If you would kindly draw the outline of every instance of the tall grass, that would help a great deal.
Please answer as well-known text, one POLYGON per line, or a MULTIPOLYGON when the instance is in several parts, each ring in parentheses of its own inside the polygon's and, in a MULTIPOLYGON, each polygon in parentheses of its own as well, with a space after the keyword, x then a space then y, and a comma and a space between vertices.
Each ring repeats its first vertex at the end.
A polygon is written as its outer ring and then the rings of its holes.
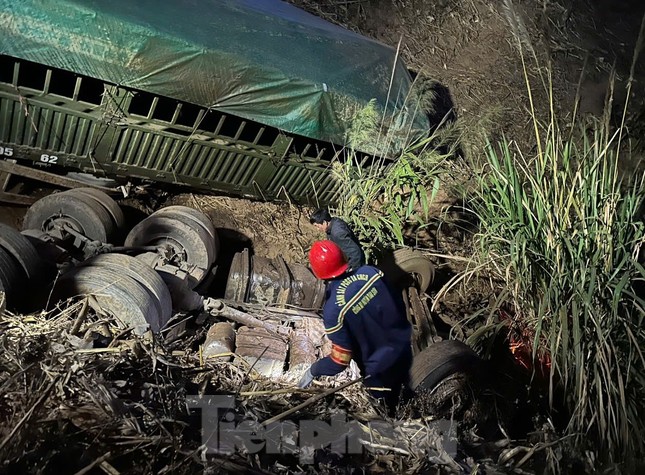
POLYGON ((607 453, 616 457, 643 452, 645 432, 643 415, 645 330, 642 326, 645 309, 645 278, 641 250, 645 237, 643 221, 645 182, 642 175, 621 179, 619 171, 620 155, 617 142, 621 131, 610 133, 607 127, 598 123, 589 128, 581 128, 574 133, 562 133, 553 119, 544 130, 536 120, 538 142, 535 155, 530 156, 509 139, 486 149, 487 168, 479 175, 474 210, 480 220, 479 255, 506 285, 516 324, 534 335, 533 348, 547 350, 552 360, 550 379, 551 397, 556 386, 563 389, 571 416, 567 430, 581 443, 593 435, 607 453))
MULTIPOLYGON (((480 221, 479 258, 505 286, 497 305, 510 305, 514 310, 513 322, 524 334, 532 335, 533 354, 547 352, 551 359, 549 389, 552 403, 556 390, 562 392, 569 415, 567 431, 582 449, 591 441, 610 461, 637 460, 645 454, 645 405, 642 398, 645 393, 645 330, 642 326, 645 313, 645 271, 642 247, 645 240, 645 179, 643 175, 623 175, 620 170, 631 158, 624 121, 614 130, 609 126, 610 102, 604 120, 586 124, 573 113, 574 125, 563 131, 559 126, 549 68, 536 68, 547 97, 547 121, 539 121, 536 113, 537 97, 532 89, 524 53, 528 52, 539 66, 536 54, 510 1, 504 1, 510 26, 517 40, 525 76, 535 141, 529 149, 507 139, 485 147, 485 169, 478 176, 473 209, 480 221)), ((634 67, 643 42, 645 23, 643 19, 626 91, 630 98, 634 67)))
MULTIPOLYGON (((430 207, 439 190, 446 159, 453 155, 454 138, 445 134, 442 127, 454 117, 451 100, 439 97, 435 82, 419 74, 415 79, 398 113, 377 110, 376 101, 372 100, 352 117, 352 125, 346 133, 347 152, 342 159, 332 164, 332 174, 342 190, 337 196, 335 213, 351 224, 369 259, 382 251, 404 246, 406 230, 426 225, 429 219, 430 207), (412 120, 418 113, 429 117, 445 113, 444 117, 434 117, 441 123, 432 125, 434 129, 430 136, 421 140, 413 140, 412 120), (386 151, 381 155, 367 155, 358 151, 386 151), (400 127, 400 123, 410 123, 409 129, 400 127)), ((388 100, 391 93, 401 45, 401 40, 398 45, 388 89, 388 100)))
MULTIPOLYGON (((522 54, 535 142, 524 147, 507 138, 484 147, 484 169, 474 174, 476 183, 467 199, 480 222, 475 269, 487 268, 494 282, 504 282, 489 314, 502 307, 513 309, 513 323, 522 335, 531 335, 533 352, 550 355, 549 396, 554 403, 556 391, 563 394, 569 417, 566 431, 580 448, 599 448, 611 459, 636 458, 645 454, 645 425, 643 397, 645 393, 645 327, 645 275, 643 245, 645 241, 645 179, 642 175, 621 176, 620 165, 629 152, 623 125, 612 131, 607 122, 576 123, 567 130, 561 129, 556 115, 550 75, 539 74, 546 91, 546 121, 537 120, 536 108, 538 96, 533 94, 525 61, 522 54)), ((381 247, 394 247, 404 244, 404 230, 411 225, 428 223, 431 200, 439 189, 447 157, 431 147, 432 138, 407 150, 396 160, 384 166, 380 161, 373 167, 365 167, 361 156, 352 153, 347 161, 334 163, 334 175, 344 186, 335 212, 349 221, 369 253, 381 247)), ((368 114, 355 132, 373 128, 374 117, 368 114)), ((510 25, 518 37, 523 36, 521 21, 510 25)), ((509 19, 518 18, 509 5, 509 19)), ((527 42, 519 41, 521 51, 527 42)))

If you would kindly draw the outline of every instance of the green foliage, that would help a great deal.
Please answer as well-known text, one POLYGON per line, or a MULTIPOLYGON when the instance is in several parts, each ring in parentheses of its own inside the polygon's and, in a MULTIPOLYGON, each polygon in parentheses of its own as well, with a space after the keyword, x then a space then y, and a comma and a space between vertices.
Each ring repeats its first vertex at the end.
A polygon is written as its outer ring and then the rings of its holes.
POLYGON ((431 146, 436 137, 431 137, 409 146, 395 159, 389 160, 361 154, 355 150, 372 148, 376 140, 388 144, 387 131, 380 129, 382 119, 375 107, 376 102, 372 101, 355 116, 347 140, 349 151, 345 159, 332 163, 332 176, 341 183, 342 192, 337 199, 335 213, 349 223, 365 249, 368 259, 380 250, 404 246, 404 232, 409 227, 427 223, 431 204, 439 189, 442 166, 446 157, 431 146))
POLYGON ((441 166, 445 156, 434 150, 424 150, 430 141, 427 140, 407 150, 397 159, 388 163, 378 160, 370 166, 365 165, 367 160, 374 160, 374 157, 362 157, 352 152, 345 161, 333 163, 333 176, 342 183, 342 188, 347 191, 339 197, 335 214, 344 218, 352 227, 365 249, 369 258, 378 249, 390 249, 404 245, 404 230, 411 226, 427 223, 431 204, 439 189, 441 166))
POLYGON ((379 133, 380 115, 376 107, 376 100, 371 100, 353 119, 349 130, 346 137, 349 148, 353 150, 370 150, 379 137, 379 133))
MULTIPOLYGON (((593 441, 610 461, 635 463, 645 454, 645 428, 643 394, 645 390, 644 362, 645 331, 642 327, 645 310, 645 271, 641 247, 645 241, 645 179, 642 174, 625 174, 631 153, 625 125, 628 103, 624 104, 622 125, 615 131, 609 131, 611 101, 607 104, 605 121, 585 125, 573 110, 571 130, 564 131, 559 128, 550 67, 543 68, 524 26, 511 1, 504 0, 504 6, 512 33, 516 40, 524 72, 531 123, 535 140, 530 150, 506 139, 485 148, 485 168, 479 173, 473 208, 480 220, 479 251, 478 259, 503 286, 489 313, 495 314, 495 307, 510 305, 514 310, 513 322, 524 335, 532 335, 533 355, 550 354, 550 398, 558 389, 563 392, 570 414, 567 431, 583 450, 593 441), (539 101, 532 88, 527 55, 532 60, 548 101, 539 101), (545 107, 547 120, 539 121, 536 111, 545 107)), ((629 99, 640 46, 636 47, 626 93, 629 99)), ((642 46, 645 33, 644 20, 637 43, 642 46)))
POLYGON ((515 323, 534 334, 533 351, 546 350, 551 356, 551 395, 556 387, 564 389, 571 416, 568 431, 580 442, 588 441, 590 434, 598 438, 605 452, 619 460, 626 455, 643 454, 645 431, 642 396, 645 392, 644 362, 645 332, 643 328, 645 271, 641 251, 645 236, 642 216, 645 199, 645 183, 642 175, 623 182, 618 171, 620 131, 612 135, 600 124, 576 134, 562 134, 553 120, 545 131, 536 121, 537 154, 530 158, 513 142, 503 139, 497 146, 489 145, 486 151, 487 166, 480 174, 473 208, 480 221, 479 258, 505 285, 507 300, 515 310, 515 323))

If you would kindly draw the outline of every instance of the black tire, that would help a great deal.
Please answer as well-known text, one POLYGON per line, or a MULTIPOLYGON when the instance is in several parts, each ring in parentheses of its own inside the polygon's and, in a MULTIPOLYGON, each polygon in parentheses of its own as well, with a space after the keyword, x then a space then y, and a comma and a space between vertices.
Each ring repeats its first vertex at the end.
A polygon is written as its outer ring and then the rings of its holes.
POLYGON ((5 294, 7 308, 13 309, 16 302, 16 294, 24 284, 24 280, 21 276, 22 272, 19 264, 4 248, 0 248, 0 284, 5 294))
POLYGON ((151 216, 161 216, 177 220, 192 228, 197 232, 204 243, 208 253, 210 265, 215 262, 219 249, 219 243, 217 239, 217 235, 209 219, 200 212, 191 208, 183 206, 171 206, 157 211, 151 216))
POLYGON ((208 216, 200 211, 186 206, 173 205, 160 209, 153 214, 158 215, 164 215, 169 214, 171 215, 188 217, 200 225, 207 233, 210 238, 211 245, 213 250, 213 257, 212 261, 215 262, 219 253, 220 245, 218 234, 208 216))
POLYGON ((56 231, 53 226, 56 221, 68 224, 76 231, 93 240, 103 242, 109 242, 114 228, 111 217, 105 209, 93 199, 88 196, 63 193, 55 193, 39 200, 30 207, 25 215, 22 230, 33 229, 40 230, 59 238, 63 237, 60 232, 56 231))
POLYGON ((426 390, 430 391, 446 378, 456 373, 476 371, 480 365, 481 361, 475 352, 469 347, 463 343, 455 340, 445 340, 432 344, 414 357, 410 373, 410 385, 413 390, 426 390))
POLYGON ((0 223, 0 246, 9 253, 20 266, 21 271, 28 283, 33 283, 40 282, 42 278, 42 268, 40 256, 32 243, 18 231, 7 225, 0 223))
POLYGON ((149 328, 156 333, 160 331, 167 322, 158 311, 158 303, 152 294, 133 278, 124 274, 117 269, 98 266, 81 266, 66 273, 57 280, 53 293, 53 302, 59 300, 73 297, 90 295, 94 297, 90 302, 95 311, 111 315, 116 319, 120 326, 133 328, 137 334, 142 334, 149 328))
POLYGON ((420 294, 425 293, 432 283, 434 279, 434 266, 421 251, 408 248, 403 248, 395 251, 393 255, 395 264, 403 271, 414 276, 418 284, 420 294))
POLYGON ((125 241, 125 246, 132 247, 155 246, 169 245, 174 250, 179 261, 184 263, 192 279, 191 288, 199 284, 206 276, 211 265, 209 248, 202 235, 195 228, 175 219, 161 215, 159 216, 153 214, 142 221, 131 230, 125 241))
POLYGON ((83 262, 80 266, 107 267, 112 268, 120 273, 129 277, 136 281, 151 294, 155 301, 158 313, 164 322, 169 321, 172 316, 172 302, 170 292, 160 275, 150 266, 142 262, 134 257, 123 254, 101 254, 83 262))
POLYGON ((121 209, 115 200, 107 194, 97 189, 87 187, 89 188, 77 188, 65 192, 73 194, 82 193, 91 197, 106 209, 112 218, 113 223, 117 232, 122 231, 125 227, 125 218, 121 209))
POLYGON ((104 204, 95 196, 86 192, 80 192, 75 189, 66 191, 62 194, 70 198, 84 203, 92 208, 94 212, 101 220, 105 227, 108 240, 103 242, 112 242, 113 237, 117 234, 117 227, 111 214, 104 204))

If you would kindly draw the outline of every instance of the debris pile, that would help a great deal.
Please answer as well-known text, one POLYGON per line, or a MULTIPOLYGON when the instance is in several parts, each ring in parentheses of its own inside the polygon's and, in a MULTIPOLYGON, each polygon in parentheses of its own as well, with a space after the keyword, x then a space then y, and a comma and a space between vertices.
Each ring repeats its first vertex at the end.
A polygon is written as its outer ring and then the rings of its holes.
POLYGON ((1 470, 10 473, 58 473, 63 466, 68 473, 194 473, 199 469, 207 472, 272 473, 332 472, 340 467, 360 464, 374 471, 415 471, 432 466, 454 471, 459 467, 442 447, 440 432, 427 421, 411 420, 382 429, 384 421, 362 386, 338 379, 335 384, 348 385, 342 390, 321 398, 321 389, 297 390, 292 385, 265 378, 248 365, 225 362, 215 358, 203 358, 208 349, 200 346, 206 329, 201 328, 169 343, 149 334, 141 337, 123 331, 113 320, 89 314, 78 324, 82 301, 55 313, 20 316, 6 314, 0 322, 0 447, 1 470), (235 422, 285 422, 281 415, 301 404, 303 409, 289 415, 290 424, 302 421, 330 421, 339 414, 351 414, 351 429, 361 442, 361 451, 342 457, 333 453, 332 445, 316 450, 302 446, 289 453, 270 454, 236 450, 231 454, 216 453, 203 437, 207 430, 198 411, 189 409, 191 399, 205 395, 229 395, 234 401, 235 422), (369 420, 381 420, 381 427, 370 428, 369 420))
POLYGON ((413 329, 414 360, 411 368, 413 397, 405 397, 397 421, 387 417, 382 407, 367 394, 355 364, 338 377, 316 382, 313 390, 297 390, 295 383, 313 362, 331 352, 318 310, 323 301, 323 286, 304 265, 287 263, 280 257, 266 258, 244 249, 233 254, 230 268, 217 259, 220 249, 218 234, 207 215, 186 206, 171 206, 155 211, 126 233, 119 205, 101 192, 83 188, 44 197, 30 208, 27 228, 21 233, 9 227, 0 227, 0 252, 8 266, 0 267, 0 291, 6 291, 7 310, 26 313, 0 315, 0 471, 56 473, 64 462, 67 471, 83 473, 191 473, 196 470, 281 473, 334 472, 345 467, 366 466, 370 472, 458 471, 475 463, 471 460, 454 461, 457 451, 455 419, 470 420, 470 448, 480 446, 483 425, 493 426, 489 439, 504 435, 503 444, 493 447, 499 460, 512 461, 517 454, 493 412, 476 380, 489 371, 470 348, 437 332, 424 295, 434 276, 433 266, 419 251, 399 250, 381 267, 388 281, 401 291, 413 329), (228 275, 223 299, 207 296, 216 272, 228 275), (18 287, 10 284, 19 281, 32 283, 18 287), (34 285, 38 278, 44 279, 47 285, 34 285), (30 299, 19 289, 29 289, 30 299))

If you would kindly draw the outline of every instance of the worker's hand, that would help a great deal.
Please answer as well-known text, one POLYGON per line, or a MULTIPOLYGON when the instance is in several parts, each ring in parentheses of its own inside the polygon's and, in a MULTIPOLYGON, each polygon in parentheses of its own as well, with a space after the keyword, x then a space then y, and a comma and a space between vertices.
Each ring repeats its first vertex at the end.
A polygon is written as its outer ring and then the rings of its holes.
POLYGON ((312 382, 314 378, 314 377, 311 372, 311 367, 305 371, 298 384, 298 388, 303 389, 308 387, 312 382))

